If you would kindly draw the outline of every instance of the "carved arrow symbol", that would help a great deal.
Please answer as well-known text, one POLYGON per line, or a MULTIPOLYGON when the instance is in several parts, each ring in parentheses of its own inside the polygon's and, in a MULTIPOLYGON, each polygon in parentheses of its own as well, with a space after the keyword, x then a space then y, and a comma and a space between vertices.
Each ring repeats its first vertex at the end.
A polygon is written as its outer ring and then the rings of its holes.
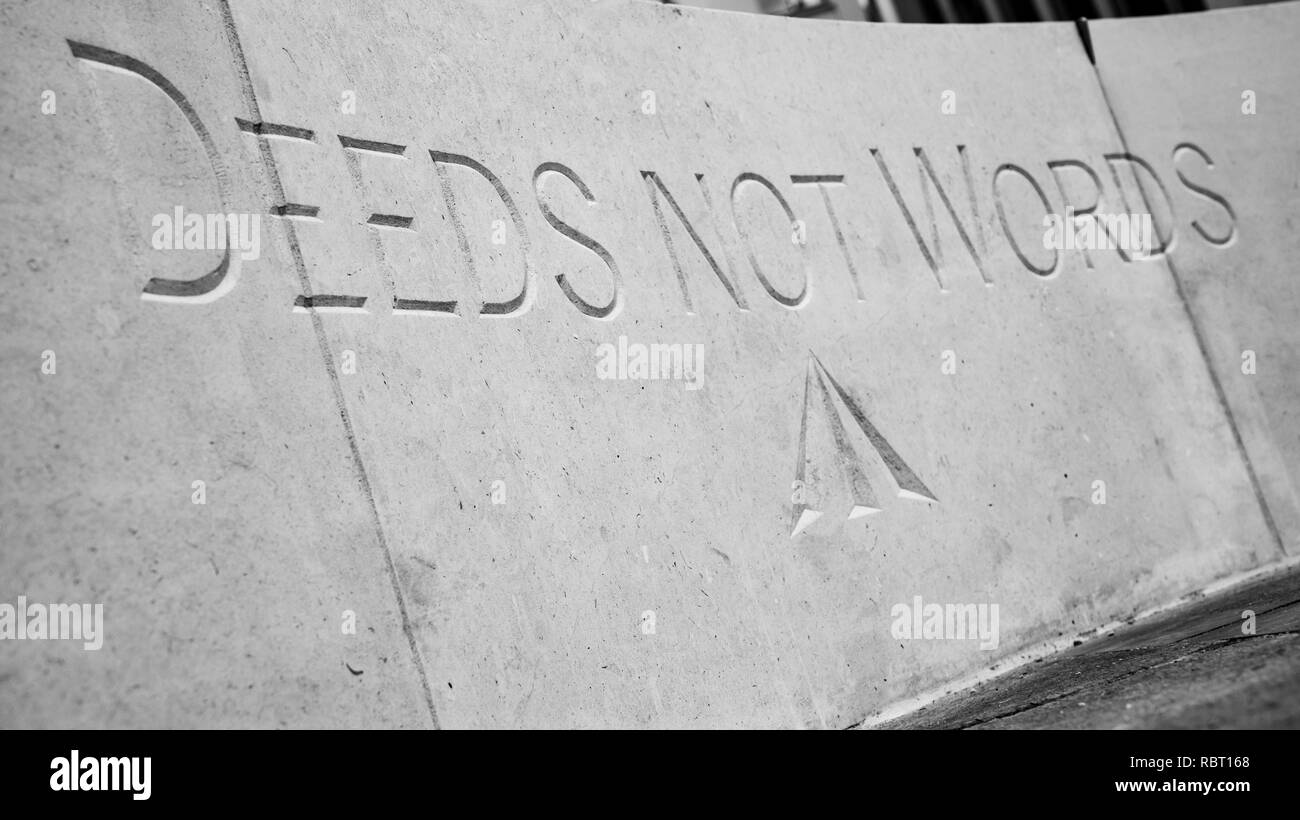
POLYGON ((851 490, 853 506, 848 516, 850 520, 882 511, 840 415, 839 406, 843 407, 887 468, 897 488, 898 497, 935 504, 938 500, 868 419, 857 402, 833 377, 810 350, 807 364, 795 483, 794 503, 791 520, 791 538, 796 537, 824 513, 816 507, 825 502, 824 479, 816 466, 810 479, 807 446, 810 404, 820 400, 834 445, 835 459, 841 475, 851 490))

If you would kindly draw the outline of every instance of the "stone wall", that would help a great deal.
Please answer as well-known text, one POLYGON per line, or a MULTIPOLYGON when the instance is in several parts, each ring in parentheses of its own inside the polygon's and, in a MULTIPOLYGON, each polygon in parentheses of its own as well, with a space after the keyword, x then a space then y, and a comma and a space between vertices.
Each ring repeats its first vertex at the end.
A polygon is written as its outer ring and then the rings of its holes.
POLYGON ((613 0, 343 4, 107 2, 0 2, 0 231, 0 411, 8 440, 0 456, 0 601, 102 603, 103 647, 37 639, 0 641, 0 724, 6 727, 275 726, 607 727, 768 726, 845 727, 898 702, 1296 554, 1296 367, 1297 66, 1287 47, 1300 31, 1296 5, 1093 24, 1094 65, 1074 24, 894 27, 735 15, 613 0), (1045 248, 1043 218, 1065 210, 1152 214, 1155 254, 1045 248), (998 605, 996 640, 927 637, 929 604, 998 605), (242 245, 207 235, 207 215, 235 214, 242 245))

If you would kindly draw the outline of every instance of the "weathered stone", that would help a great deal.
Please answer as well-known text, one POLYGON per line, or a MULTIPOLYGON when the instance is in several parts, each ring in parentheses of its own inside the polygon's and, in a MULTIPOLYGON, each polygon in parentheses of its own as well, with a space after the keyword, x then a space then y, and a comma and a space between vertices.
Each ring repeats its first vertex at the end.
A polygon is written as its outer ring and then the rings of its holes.
POLYGON ((1093 179, 1111 199, 1127 152, 1155 164, 1184 138, 1126 150, 1073 25, 881 28, 724 15, 641 3, 559 1, 518 6, 487 2, 291 8, 239 1, 199 13, 170 6, 6 9, 3 111, 10 184, 0 199, 5 234, 4 417, 13 427, 1 477, 8 544, 0 561, 0 596, 104 601, 107 641, 98 655, 63 644, 0 644, 3 725, 95 725, 846 726, 901 698, 1280 557, 1173 278, 1113 253, 1046 250, 1042 218, 1084 198, 1093 179), (261 214, 260 258, 193 285, 221 254, 151 249, 152 216, 186 210, 261 214), (1001 634, 996 651, 969 640, 895 640, 891 607, 923 601, 999 605, 1001 634), (104 70, 100 48, 126 55, 159 71, 189 102, 184 110, 144 78, 104 70), (58 89, 59 114, 40 114, 40 90, 58 89), (57 375, 41 375, 42 350, 58 351, 57 375), (207 505, 190 504, 194 479, 207 479, 207 505), (218 175, 185 112, 208 133, 218 175), (356 636, 340 634, 344 610, 357 613, 356 636))
POLYGON ((1198 338, 1252 464, 1252 481, 1271 515, 1274 539, 1293 554, 1300 550, 1300 505, 1296 490, 1300 465, 1300 339, 1295 322, 1300 312, 1300 280, 1292 273, 1298 249, 1295 215, 1300 208, 1300 156, 1296 155, 1297 116, 1294 98, 1300 86, 1300 65, 1292 57, 1300 24, 1300 6, 1279 4, 1249 10, 1093 23, 1092 28, 1098 69, 1127 151, 1146 157, 1158 171, 1160 184, 1131 190, 1136 208, 1143 197, 1173 203, 1172 248, 1167 257, 1147 263, 1153 274, 1174 276, 1196 325, 1198 338))
POLYGON ((431 721, 334 392, 315 334, 287 309, 296 291, 290 268, 267 258, 245 264, 235 288, 209 304, 185 305, 141 299, 151 278, 191 279, 218 266, 218 251, 154 251, 151 217, 180 205, 191 212, 263 212, 265 181, 255 146, 245 144, 232 118, 248 115, 249 99, 215 5, 160 3, 5 4, 0 11, 0 136, 5 146, 0 225, 5 296, 0 302, 0 413, 8 433, 0 468, 0 601, 103 603, 103 649, 84 652, 81 642, 0 641, 0 725, 8 727, 259 726, 429 726, 431 721), (203 122, 225 179, 220 185, 187 112, 203 122), (365 613, 355 636, 341 635, 341 612, 365 613), (149 78, 161 75, 184 97, 180 104, 149 78), (135 62, 88 50, 74 56, 80 44, 115 51, 135 62), (42 114, 42 91, 54 91, 54 113, 42 114), (43 373, 44 351, 53 352, 53 373, 43 373))

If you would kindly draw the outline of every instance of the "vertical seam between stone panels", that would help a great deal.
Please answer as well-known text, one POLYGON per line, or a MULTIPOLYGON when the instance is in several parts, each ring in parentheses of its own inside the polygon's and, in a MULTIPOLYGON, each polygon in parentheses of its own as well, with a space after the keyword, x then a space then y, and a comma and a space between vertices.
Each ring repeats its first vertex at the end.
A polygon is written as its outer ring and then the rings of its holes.
MULTIPOLYGON (((1171 256, 1166 252, 1163 259, 1191 328, 1193 336, 1249 478, 1252 489, 1267 527, 1279 552, 1285 557, 1287 551, 1268 504, 1224 388, 1212 361, 1206 340, 1171 256)), ((1077 28, 1082 43, 1092 64, 1092 72, 1122 149, 1127 156, 1132 154, 1126 137, 1111 102, 1099 69, 1095 61, 1095 55, 1086 21, 1081 19, 1077 28)), ((1151 200, 1139 176, 1135 175, 1143 206, 1151 213, 1151 200)))
MULTIPOLYGON (((397 571, 377 507, 372 486, 365 467, 321 317, 317 311, 308 309, 311 321, 361 486, 385 561, 386 566, 398 607, 404 633, 419 676, 424 698, 435 729, 441 728, 426 671, 409 616, 397 571)), ((219 0, 227 39, 231 48, 250 114, 258 124, 262 119, 250 73, 228 0, 219 0)), ((312 291, 293 222, 285 219, 284 224, 296 274, 304 295, 310 296, 312 291)), ((274 157, 266 140, 258 138, 259 151, 270 181, 273 195, 284 202, 286 197, 274 157)))

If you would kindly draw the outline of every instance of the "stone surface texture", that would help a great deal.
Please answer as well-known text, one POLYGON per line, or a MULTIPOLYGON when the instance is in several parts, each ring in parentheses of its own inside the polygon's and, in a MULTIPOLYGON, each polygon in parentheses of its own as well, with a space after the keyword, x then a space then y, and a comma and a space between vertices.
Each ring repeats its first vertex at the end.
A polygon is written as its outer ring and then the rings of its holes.
POLYGON ((1297 544, 1294 281, 1297 67, 1281 44, 1300 35, 1297 7, 1209 13, 1159 26, 1136 20, 1094 26, 1095 68, 1074 25, 896 26, 774 19, 615 0, 267 4, 251 2, 0 2, 0 277, 0 420, 0 598, 104 603, 105 648, 90 653, 71 641, 0 641, 0 726, 847 727, 896 702, 1282 558, 1297 544), (1044 211, 1137 197, 1153 186, 1125 155, 1144 159, 1176 202, 1155 221, 1178 232, 1168 260, 1043 248, 1044 211), (151 219, 174 210, 260 214, 260 257, 235 264, 212 292, 192 283, 221 263, 220 250, 155 250, 151 219), (892 608, 914 601, 999 605, 999 643, 894 638, 892 608), (601 345, 702 345, 682 379, 600 378, 601 345), (177 299, 142 298, 153 279, 172 280, 177 299), (1258 91, 1258 115, 1242 116, 1240 86, 1258 91), (1240 346, 1258 351, 1258 374, 1240 372, 1240 346), (1179 177, 1229 201, 1232 218, 1179 177))

